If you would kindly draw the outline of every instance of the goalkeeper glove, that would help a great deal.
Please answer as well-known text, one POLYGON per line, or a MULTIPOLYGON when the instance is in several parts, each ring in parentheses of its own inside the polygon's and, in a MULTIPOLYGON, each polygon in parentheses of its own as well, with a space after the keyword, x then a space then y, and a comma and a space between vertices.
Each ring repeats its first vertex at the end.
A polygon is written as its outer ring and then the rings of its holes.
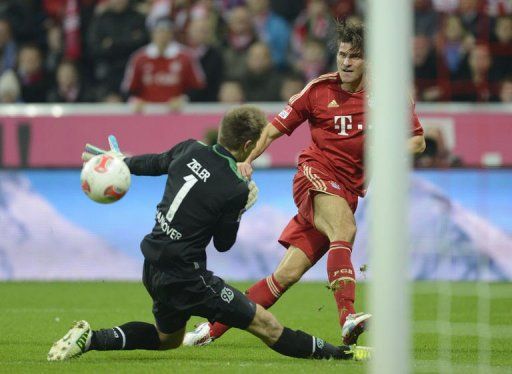
POLYGON ((107 154, 117 158, 123 159, 126 157, 120 150, 117 140, 114 135, 109 135, 108 138, 110 149, 109 151, 101 149, 97 147, 90 144, 85 144, 85 152, 82 153, 82 161, 85 162, 89 161, 93 157, 100 154, 107 154))

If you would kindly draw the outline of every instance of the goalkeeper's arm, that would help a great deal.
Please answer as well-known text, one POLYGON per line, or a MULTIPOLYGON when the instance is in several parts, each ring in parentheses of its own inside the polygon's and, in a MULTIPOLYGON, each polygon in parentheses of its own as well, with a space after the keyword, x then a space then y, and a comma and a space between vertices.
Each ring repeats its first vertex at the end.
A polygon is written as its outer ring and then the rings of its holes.
POLYGON ((220 252, 228 251, 233 245, 235 243, 241 217, 242 214, 255 204, 258 194, 258 189, 255 183, 252 180, 248 185, 249 193, 244 193, 237 196, 230 200, 226 205, 227 209, 220 218, 214 230, 213 241, 215 248, 220 252))
POLYGON ((157 176, 167 174, 169 165, 172 159, 172 150, 167 151, 167 152, 159 154, 148 154, 124 158, 125 162, 129 168, 131 173, 135 175, 152 176, 157 176))

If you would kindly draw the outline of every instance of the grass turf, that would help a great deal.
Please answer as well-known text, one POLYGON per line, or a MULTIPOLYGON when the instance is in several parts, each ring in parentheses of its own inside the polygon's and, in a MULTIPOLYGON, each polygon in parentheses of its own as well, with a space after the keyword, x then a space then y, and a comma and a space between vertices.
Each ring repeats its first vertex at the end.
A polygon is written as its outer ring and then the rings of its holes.
MULTIPOLYGON (((150 300, 141 284, 116 282, 65 282, 47 283, 25 282, 0 282, 0 372, 101 372, 132 373, 164 371, 185 373, 222 372, 265 373, 280 372, 364 373, 366 368, 365 364, 353 362, 315 361, 291 359, 274 353, 255 338, 245 332, 234 330, 211 346, 199 348, 184 348, 174 351, 161 352, 139 351, 113 352, 91 352, 79 359, 60 363, 46 362, 46 354, 52 343, 63 335, 75 319, 87 319, 93 328, 114 326, 133 320, 152 321, 150 300)), ((479 367, 485 373, 512 372, 512 338, 509 334, 511 327, 512 299, 508 295, 511 284, 491 284, 488 289, 491 303, 478 303, 477 290, 488 286, 476 283, 451 283, 451 295, 438 290, 447 290, 438 283, 415 283, 413 298, 414 331, 413 340, 413 372, 445 372, 449 368, 438 366, 438 358, 450 358, 455 372, 474 373, 488 356, 490 367, 479 367), (490 324, 495 326, 488 346, 474 334, 477 329, 478 313, 484 316, 489 305, 490 324), (430 324, 426 321, 436 321, 439 313, 449 313, 451 324, 430 324), (451 345, 446 344, 451 335, 451 345)), ((322 283, 302 283, 293 287, 271 310, 283 324, 296 329, 301 329, 335 343, 339 342, 340 334, 334 302, 327 288, 322 283)), ((358 289, 359 309, 363 308, 365 288, 361 284, 358 289)), ((248 283, 233 283, 244 291, 248 283)), ((189 323, 189 330, 198 319, 194 318, 189 323)), ((364 335, 359 343, 366 344, 364 335)), ((484 334, 488 330, 482 325, 484 334)))

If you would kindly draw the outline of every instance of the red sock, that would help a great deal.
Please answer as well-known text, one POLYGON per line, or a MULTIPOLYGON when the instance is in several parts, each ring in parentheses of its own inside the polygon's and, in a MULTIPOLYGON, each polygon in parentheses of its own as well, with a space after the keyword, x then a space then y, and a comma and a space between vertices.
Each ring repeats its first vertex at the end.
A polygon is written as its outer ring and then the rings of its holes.
MULTIPOLYGON (((286 289, 277 282, 273 274, 256 283, 246 291, 246 294, 249 299, 267 309, 273 305, 280 297, 286 289)), ((217 322, 211 325, 210 336, 215 339, 216 339, 223 335, 230 327, 217 322)))
POLYGON ((338 308, 340 325, 343 326, 346 319, 347 315, 355 313, 354 305, 355 295, 355 275, 351 259, 352 243, 341 241, 335 241, 330 244, 327 261, 327 266, 328 278, 338 308))

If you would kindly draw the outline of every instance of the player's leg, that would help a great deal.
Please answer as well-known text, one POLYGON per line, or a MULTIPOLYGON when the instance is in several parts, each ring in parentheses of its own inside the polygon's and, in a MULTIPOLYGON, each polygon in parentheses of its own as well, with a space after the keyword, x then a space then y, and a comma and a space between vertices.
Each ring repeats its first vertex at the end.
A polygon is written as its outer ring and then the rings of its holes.
MULTIPOLYGON (((246 292, 247 297, 252 301, 266 308, 270 308, 282 295, 285 291, 298 281, 302 276, 312 265, 312 263, 303 251, 294 246, 290 246, 275 271, 267 277, 262 279, 249 288, 246 292)), ((205 345, 216 339, 220 338, 230 327, 218 322, 211 324, 206 322, 201 324, 193 331, 186 334, 184 341, 184 345, 188 346, 199 345, 205 345)))
MULTIPOLYGON (((284 355, 301 358, 324 358, 347 359, 355 358, 355 350, 349 347, 335 347, 303 332, 289 329, 282 326, 271 313, 261 306, 254 303, 238 290, 225 283, 222 279, 214 276, 204 282, 208 293, 213 292, 202 304, 193 309, 193 315, 201 316, 211 320, 219 321, 227 325, 248 331, 258 337, 274 350, 284 355)), ((367 358, 370 350, 358 347, 360 358, 367 358)))
POLYGON ((288 356, 298 358, 327 359, 348 360, 346 359, 364 360, 369 359, 372 351, 366 347, 356 347, 344 346, 338 347, 324 341, 299 330, 293 330, 282 326, 270 312, 258 305, 253 320, 246 330, 261 339, 265 344, 278 353, 288 356))
POLYGON ((122 325, 106 329, 92 330, 88 322, 83 320, 75 323, 65 336, 52 345, 47 357, 49 361, 59 361, 77 357, 89 351, 93 351, 134 350, 138 349, 145 350, 164 350, 178 348, 181 344, 185 330, 185 324, 175 332, 168 333, 164 333, 158 330, 154 324, 143 322, 129 322, 122 325))
POLYGON ((314 221, 315 227, 329 238, 330 243, 327 261, 328 278, 339 312, 339 319, 345 344, 354 344, 359 336, 365 329, 365 322, 372 316, 368 314, 355 314, 354 306, 356 281, 355 274, 351 259, 352 245, 356 232, 356 225, 353 210, 345 199, 336 195, 319 193, 315 195, 313 200, 314 208, 314 221))

